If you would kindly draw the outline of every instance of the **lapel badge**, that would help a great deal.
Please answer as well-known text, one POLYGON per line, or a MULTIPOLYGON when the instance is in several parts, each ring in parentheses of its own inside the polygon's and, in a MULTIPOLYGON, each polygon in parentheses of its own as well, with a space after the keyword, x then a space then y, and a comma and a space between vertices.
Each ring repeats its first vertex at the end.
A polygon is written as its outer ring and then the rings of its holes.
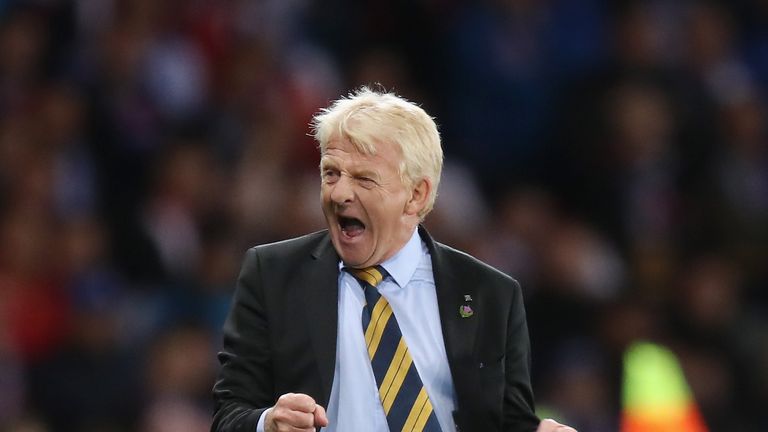
POLYGON ((473 300, 471 295, 467 294, 465 294, 464 297, 464 301, 467 302, 472 302, 473 300))
POLYGON ((468 318, 472 316, 473 316, 474 312, 470 306, 468 305, 461 305, 459 308, 459 315, 463 318, 468 318))

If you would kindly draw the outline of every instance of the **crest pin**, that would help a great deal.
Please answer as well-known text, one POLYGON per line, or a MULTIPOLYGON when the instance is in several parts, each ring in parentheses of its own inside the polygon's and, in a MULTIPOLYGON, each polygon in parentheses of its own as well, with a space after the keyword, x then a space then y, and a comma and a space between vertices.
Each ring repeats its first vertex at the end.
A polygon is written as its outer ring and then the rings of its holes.
POLYGON ((463 318, 468 318, 472 316, 473 316, 474 312, 470 306, 468 305, 461 305, 459 309, 459 315, 463 318))

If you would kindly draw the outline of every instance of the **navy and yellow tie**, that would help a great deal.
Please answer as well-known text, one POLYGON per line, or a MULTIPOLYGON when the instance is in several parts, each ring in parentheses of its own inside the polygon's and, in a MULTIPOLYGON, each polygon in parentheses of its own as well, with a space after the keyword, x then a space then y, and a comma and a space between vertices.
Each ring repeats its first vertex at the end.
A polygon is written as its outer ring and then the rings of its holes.
POLYGON ((432 432, 440 432, 440 428, 428 395, 415 366, 390 305, 375 287, 387 276, 386 270, 379 266, 362 269, 346 268, 360 283, 364 290, 366 302, 362 312, 362 323, 367 349, 390 431, 415 432, 427 431, 432 432))

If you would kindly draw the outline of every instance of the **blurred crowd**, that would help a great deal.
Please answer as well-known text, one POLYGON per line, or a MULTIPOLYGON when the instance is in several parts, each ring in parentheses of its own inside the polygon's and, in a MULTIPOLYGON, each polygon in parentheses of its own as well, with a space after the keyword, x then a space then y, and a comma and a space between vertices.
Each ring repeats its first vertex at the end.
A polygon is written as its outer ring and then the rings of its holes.
POLYGON ((621 354, 629 342, 644 339, 666 344, 679 356, 694 395, 712 431, 768 431, 768 81, 768 1, 433 0, 399 1, 305 0, 1 0, 0 5, 0 431, 206 431, 210 423, 217 348, 242 257, 247 247, 321 229, 317 149, 308 134, 311 114, 359 85, 377 83, 423 105, 438 120, 447 159, 436 209, 425 224, 438 240, 469 252, 516 277, 524 288, 533 350, 533 380, 539 409, 585 432, 617 431, 621 406, 621 354))

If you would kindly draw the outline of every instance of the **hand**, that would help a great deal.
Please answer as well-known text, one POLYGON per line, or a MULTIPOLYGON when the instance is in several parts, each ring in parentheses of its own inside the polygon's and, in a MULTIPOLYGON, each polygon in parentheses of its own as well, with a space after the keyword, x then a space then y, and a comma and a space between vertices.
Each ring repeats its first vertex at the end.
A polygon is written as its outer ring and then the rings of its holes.
POLYGON ((328 425, 328 421, 325 410, 322 406, 316 404, 314 400, 309 396, 305 394, 299 394, 289 393, 281 396, 274 407, 267 414, 264 424, 265 432, 314 432, 316 427, 323 427, 328 425))
POLYGON ((568 426, 559 423, 551 419, 545 419, 541 421, 541 422, 536 432, 577 432, 576 430, 568 426))

